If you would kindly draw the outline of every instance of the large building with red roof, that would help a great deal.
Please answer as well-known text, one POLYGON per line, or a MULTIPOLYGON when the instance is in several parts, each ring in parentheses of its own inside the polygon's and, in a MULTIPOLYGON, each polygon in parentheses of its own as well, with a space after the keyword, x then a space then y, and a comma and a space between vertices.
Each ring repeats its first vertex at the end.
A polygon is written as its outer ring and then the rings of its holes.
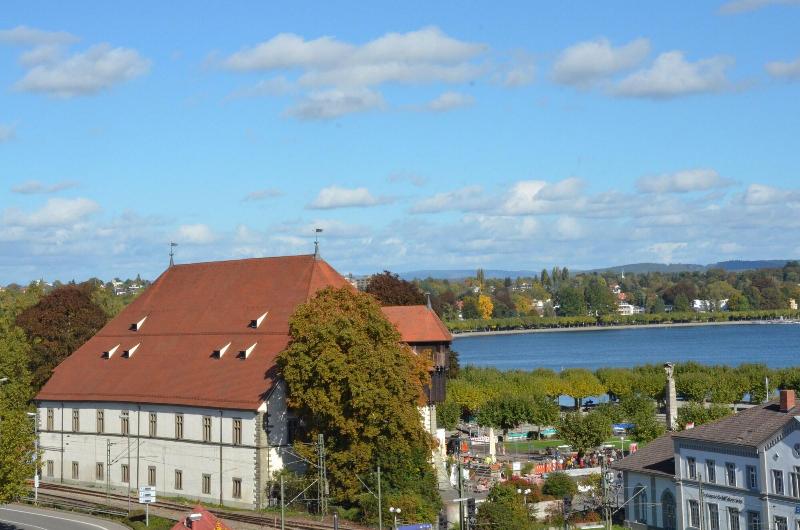
MULTIPOLYGON (((36 398, 39 411, 43 481, 103 485, 108 479, 113 487, 155 486, 162 496, 188 497, 214 503, 245 506, 263 506, 268 478, 286 463, 294 422, 285 402, 285 388, 274 363, 290 341, 288 320, 295 308, 326 286, 345 287, 351 284, 317 255, 307 255, 212 262, 170 266, 150 287, 58 367, 36 398)), ((419 354, 431 355, 435 366, 422 417, 429 431, 436 432, 435 403, 444 399, 444 378, 451 335, 429 306, 383 307, 386 317, 397 327, 403 339, 419 354)))

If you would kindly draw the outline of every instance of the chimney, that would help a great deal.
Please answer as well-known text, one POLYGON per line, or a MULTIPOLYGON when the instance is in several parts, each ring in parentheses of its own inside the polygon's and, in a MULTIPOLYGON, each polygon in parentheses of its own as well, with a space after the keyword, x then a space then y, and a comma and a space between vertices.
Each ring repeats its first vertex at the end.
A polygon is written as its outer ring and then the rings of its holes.
POLYGON ((780 390, 780 412, 788 412, 794 408, 796 404, 796 400, 795 391, 791 389, 780 390))

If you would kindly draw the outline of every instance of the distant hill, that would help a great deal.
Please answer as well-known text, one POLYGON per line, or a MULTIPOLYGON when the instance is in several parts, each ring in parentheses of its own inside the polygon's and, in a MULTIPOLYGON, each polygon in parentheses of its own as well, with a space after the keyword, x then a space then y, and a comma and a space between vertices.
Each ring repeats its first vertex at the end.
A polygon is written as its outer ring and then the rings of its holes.
MULTIPOLYGON (((572 271, 573 272, 610 272, 618 274, 622 272, 640 274, 652 272, 669 273, 692 272, 700 272, 717 268, 734 272, 752 270, 782 268, 789 260, 730 260, 707 265, 691 264, 637 263, 588 270, 572 271)), ((404 272, 398 275, 402 278, 408 280, 431 278, 440 279, 456 280, 475 276, 476 269, 448 269, 442 270, 430 269, 404 272)), ((484 269, 485 278, 512 278, 537 276, 541 271, 525 270, 484 269)))

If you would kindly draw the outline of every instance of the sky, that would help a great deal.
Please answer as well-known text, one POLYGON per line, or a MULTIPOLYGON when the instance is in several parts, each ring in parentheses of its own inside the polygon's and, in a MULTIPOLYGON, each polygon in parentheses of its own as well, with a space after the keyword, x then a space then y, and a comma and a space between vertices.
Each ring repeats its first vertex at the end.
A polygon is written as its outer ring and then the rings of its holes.
POLYGON ((0 23, 0 284, 45 279, 156 277, 168 264, 169 241, 176 242, 176 263, 312 253, 315 228, 321 228, 321 253, 339 272, 361 274, 384 270, 500 268, 536 270, 556 265, 582 269, 637 262, 708 263, 731 259, 775 259, 800 257, 800 37, 800 0, 762 0, 646 2, 300 2, 5 2, 0 23))

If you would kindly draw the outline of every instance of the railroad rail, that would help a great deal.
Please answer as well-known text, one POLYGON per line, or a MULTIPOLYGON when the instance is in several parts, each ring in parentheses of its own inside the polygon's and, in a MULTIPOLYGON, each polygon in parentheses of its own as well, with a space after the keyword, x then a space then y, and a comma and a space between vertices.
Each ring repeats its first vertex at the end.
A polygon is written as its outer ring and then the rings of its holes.
MULTIPOLYGON (((98 498, 107 498, 116 502, 127 502, 129 497, 123 494, 105 492, 60 484, 46 483, 42 482, 39 487, 40 491, 39 495, 41 503, 71 505, 76 508, 101 513, 109 508, 104 504, 74 498, 68 495, 80 495, 98 498)), ((211 508, 210 512, 224 520, 257 525, 267 528, 275 521, 274 517, 252 513, 251 514, 211 508)), ((328 530, 334 527, 331 521, 312 521, 294 518, 286 518, 285 525, 286 530, 328 530)), ((169 501, 161 501, 151 504, 151 507, 185 514, 193 508, 193 506, 169 501)), ((343 530, 364 530, 365 527, 353 525, 352 523, 344 523, 340 521, 339 528, 343 530)), ((131 498, 133 503, 138 504, 133 496, 131 498)))

